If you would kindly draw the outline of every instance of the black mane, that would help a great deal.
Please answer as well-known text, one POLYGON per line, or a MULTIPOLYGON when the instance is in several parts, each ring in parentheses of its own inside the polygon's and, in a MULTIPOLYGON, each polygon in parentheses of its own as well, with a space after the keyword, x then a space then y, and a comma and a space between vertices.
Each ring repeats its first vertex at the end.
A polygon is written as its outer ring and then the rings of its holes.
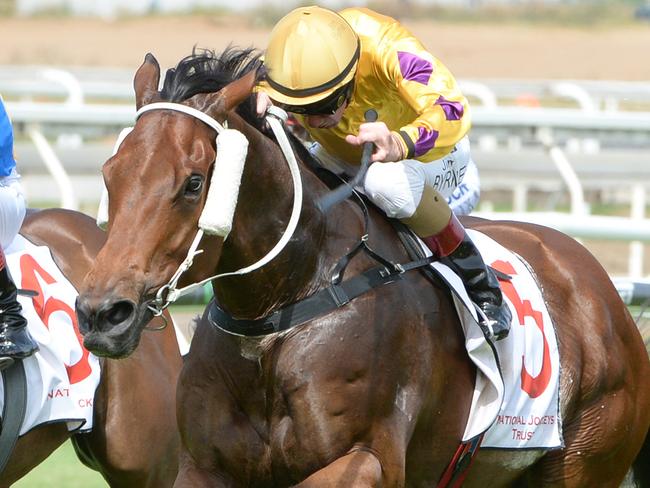
MULTIPOLYGON (((212 93, 218 91, 231 82, 242 77, 251 71, 256 71, 257 82, 264 77, 264 71, 261 58, 262 52, 253 48, 240 49, 230 46, 220 54, 216 54, 213 50, 193 48, 192 54, 182 59, 175 68, 171 68, 167 70, 160 95, 165 100, 172 102, 182 102, 199 93, 212 93)), ((254 97, 250 97, 248 101, 243 103, 239 106, 238 111, 245 119, 258 125, 258 119, 255 113, 254 97)))
MULTIPOLYGON (((256 71, 256 82, 262 81, 266 74, 261 57, 263 53, 255 48, 238 49, 230 46, 220 54, 216 54, 213 50, 194 48, 192 54, 182 59, 176 67, 167 70, 160 94, 163 100, 174 102, 181 102, 199 93, 212 93, 220 90, 228 84, 254 70, 256 71)), ((275 140, 268 127, 256 114, 255 95, 237 107, 237 111, 243 118, 273 140, 275 140)), ((292 146, 300 159, 313 171, 320 173, 320 165, 313 157, 295 135, 289 132, 289 138, 292 146)), ((341 182, 337 180, 333 183, 329 181, 330 187, 341 182)))

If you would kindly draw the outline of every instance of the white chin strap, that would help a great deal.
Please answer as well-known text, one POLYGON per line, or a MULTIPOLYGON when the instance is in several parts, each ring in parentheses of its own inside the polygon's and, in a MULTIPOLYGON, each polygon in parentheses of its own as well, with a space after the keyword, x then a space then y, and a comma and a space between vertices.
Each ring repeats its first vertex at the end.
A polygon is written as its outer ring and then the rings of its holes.
MULTIPOLYGON (((156 315, 162 314, 163 310, 180 297, 209 282, 220 277, 246 274, 263 266, 276 257, 290 240, 298 224, 302 203, 302 185, 298 165, 282 124, 287 118, 286 112, 276 107, 269 107, 267 120, 273 131, 286 159, 290 169, 294 186, 294 202, 291 216, 284 233, 277 244, 263 257, 254 264, 232 272, 211 276, 201 281, 179 289, 177 285, 181 275, 191 267, 194 257, 204 251, 197 249, 203 234, 214 235, 226 238, 231 230, 243 169, 247 154, 248 140, 241 132, 226 128, 207 114, 187 106, 175 103, 160 102, 143 106, 136 114, 136 121, 144 112, 160 109, 178 111, 197 118, 214 129, 218 135, 216 139, 217 153, 210 185, 205 204, 198 223, 199 228, 186 257, 167 284, 160 288, 154 301, 149 305, 149 309, 156 315)), ((107 227, 108 220, 108 193, 104 184, 96 223, 103 229, 107 227)), ((132 128, 126 128, 120 133, 114 148, 114 155, 132 128)))

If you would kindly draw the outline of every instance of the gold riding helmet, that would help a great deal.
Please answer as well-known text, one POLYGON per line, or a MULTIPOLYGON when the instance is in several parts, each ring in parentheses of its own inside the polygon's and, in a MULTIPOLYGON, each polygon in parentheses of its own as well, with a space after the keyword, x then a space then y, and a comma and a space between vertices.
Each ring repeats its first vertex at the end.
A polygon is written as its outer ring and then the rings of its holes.
POLYGON ((292 112, 312 114, 334 113, 351 94, 352 83, 358 62, 360 50, 359 38, 345 19, 335 12, 318 6, 296 8, 280 20, 270 34, 270 39, 265 55, 267 74, 265 90, 272 99, 292 112))

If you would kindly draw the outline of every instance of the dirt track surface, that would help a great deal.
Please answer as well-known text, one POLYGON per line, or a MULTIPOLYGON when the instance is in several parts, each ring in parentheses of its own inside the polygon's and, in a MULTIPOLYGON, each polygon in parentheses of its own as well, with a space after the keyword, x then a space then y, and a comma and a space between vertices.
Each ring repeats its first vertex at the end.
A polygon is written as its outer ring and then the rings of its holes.
MULTIPOLYGON (((650 43, 650 25, 632 24, 626 27, 592 29, 511 25, 477 25, 406 21, 406 25, 422 40, 424 44, 460 78, 558 78, 632 80, 650 80, 650 64, 647 60, 650 43)), ((134 18, 111 21, 72 18, 0 19, 0 32, 4 41, 0 56, 0 64, 42 64, 64 66, 105 66, 137 69, 147 52, 152 52, 158 59, 163 69, 171 66, 191 51, 194 45, 220 50, 230 43, 240 47, 265 47, 270 30, 251 26, 246 19, 206 15, 198 16, 134 18)))

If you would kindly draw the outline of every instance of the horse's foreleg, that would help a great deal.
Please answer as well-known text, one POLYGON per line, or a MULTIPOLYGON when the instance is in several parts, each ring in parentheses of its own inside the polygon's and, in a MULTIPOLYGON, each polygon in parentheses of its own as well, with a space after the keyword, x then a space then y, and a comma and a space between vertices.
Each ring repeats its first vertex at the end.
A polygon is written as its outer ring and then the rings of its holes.
POLYGON ((382 486, 382 467, 378 459, 373 453, 366 451, 355 451, 335 460, 334 462, 316 472, 295 487, 298 488, 306 488, 317 487, 321 488, 340 487, 369 488, 382 486))

